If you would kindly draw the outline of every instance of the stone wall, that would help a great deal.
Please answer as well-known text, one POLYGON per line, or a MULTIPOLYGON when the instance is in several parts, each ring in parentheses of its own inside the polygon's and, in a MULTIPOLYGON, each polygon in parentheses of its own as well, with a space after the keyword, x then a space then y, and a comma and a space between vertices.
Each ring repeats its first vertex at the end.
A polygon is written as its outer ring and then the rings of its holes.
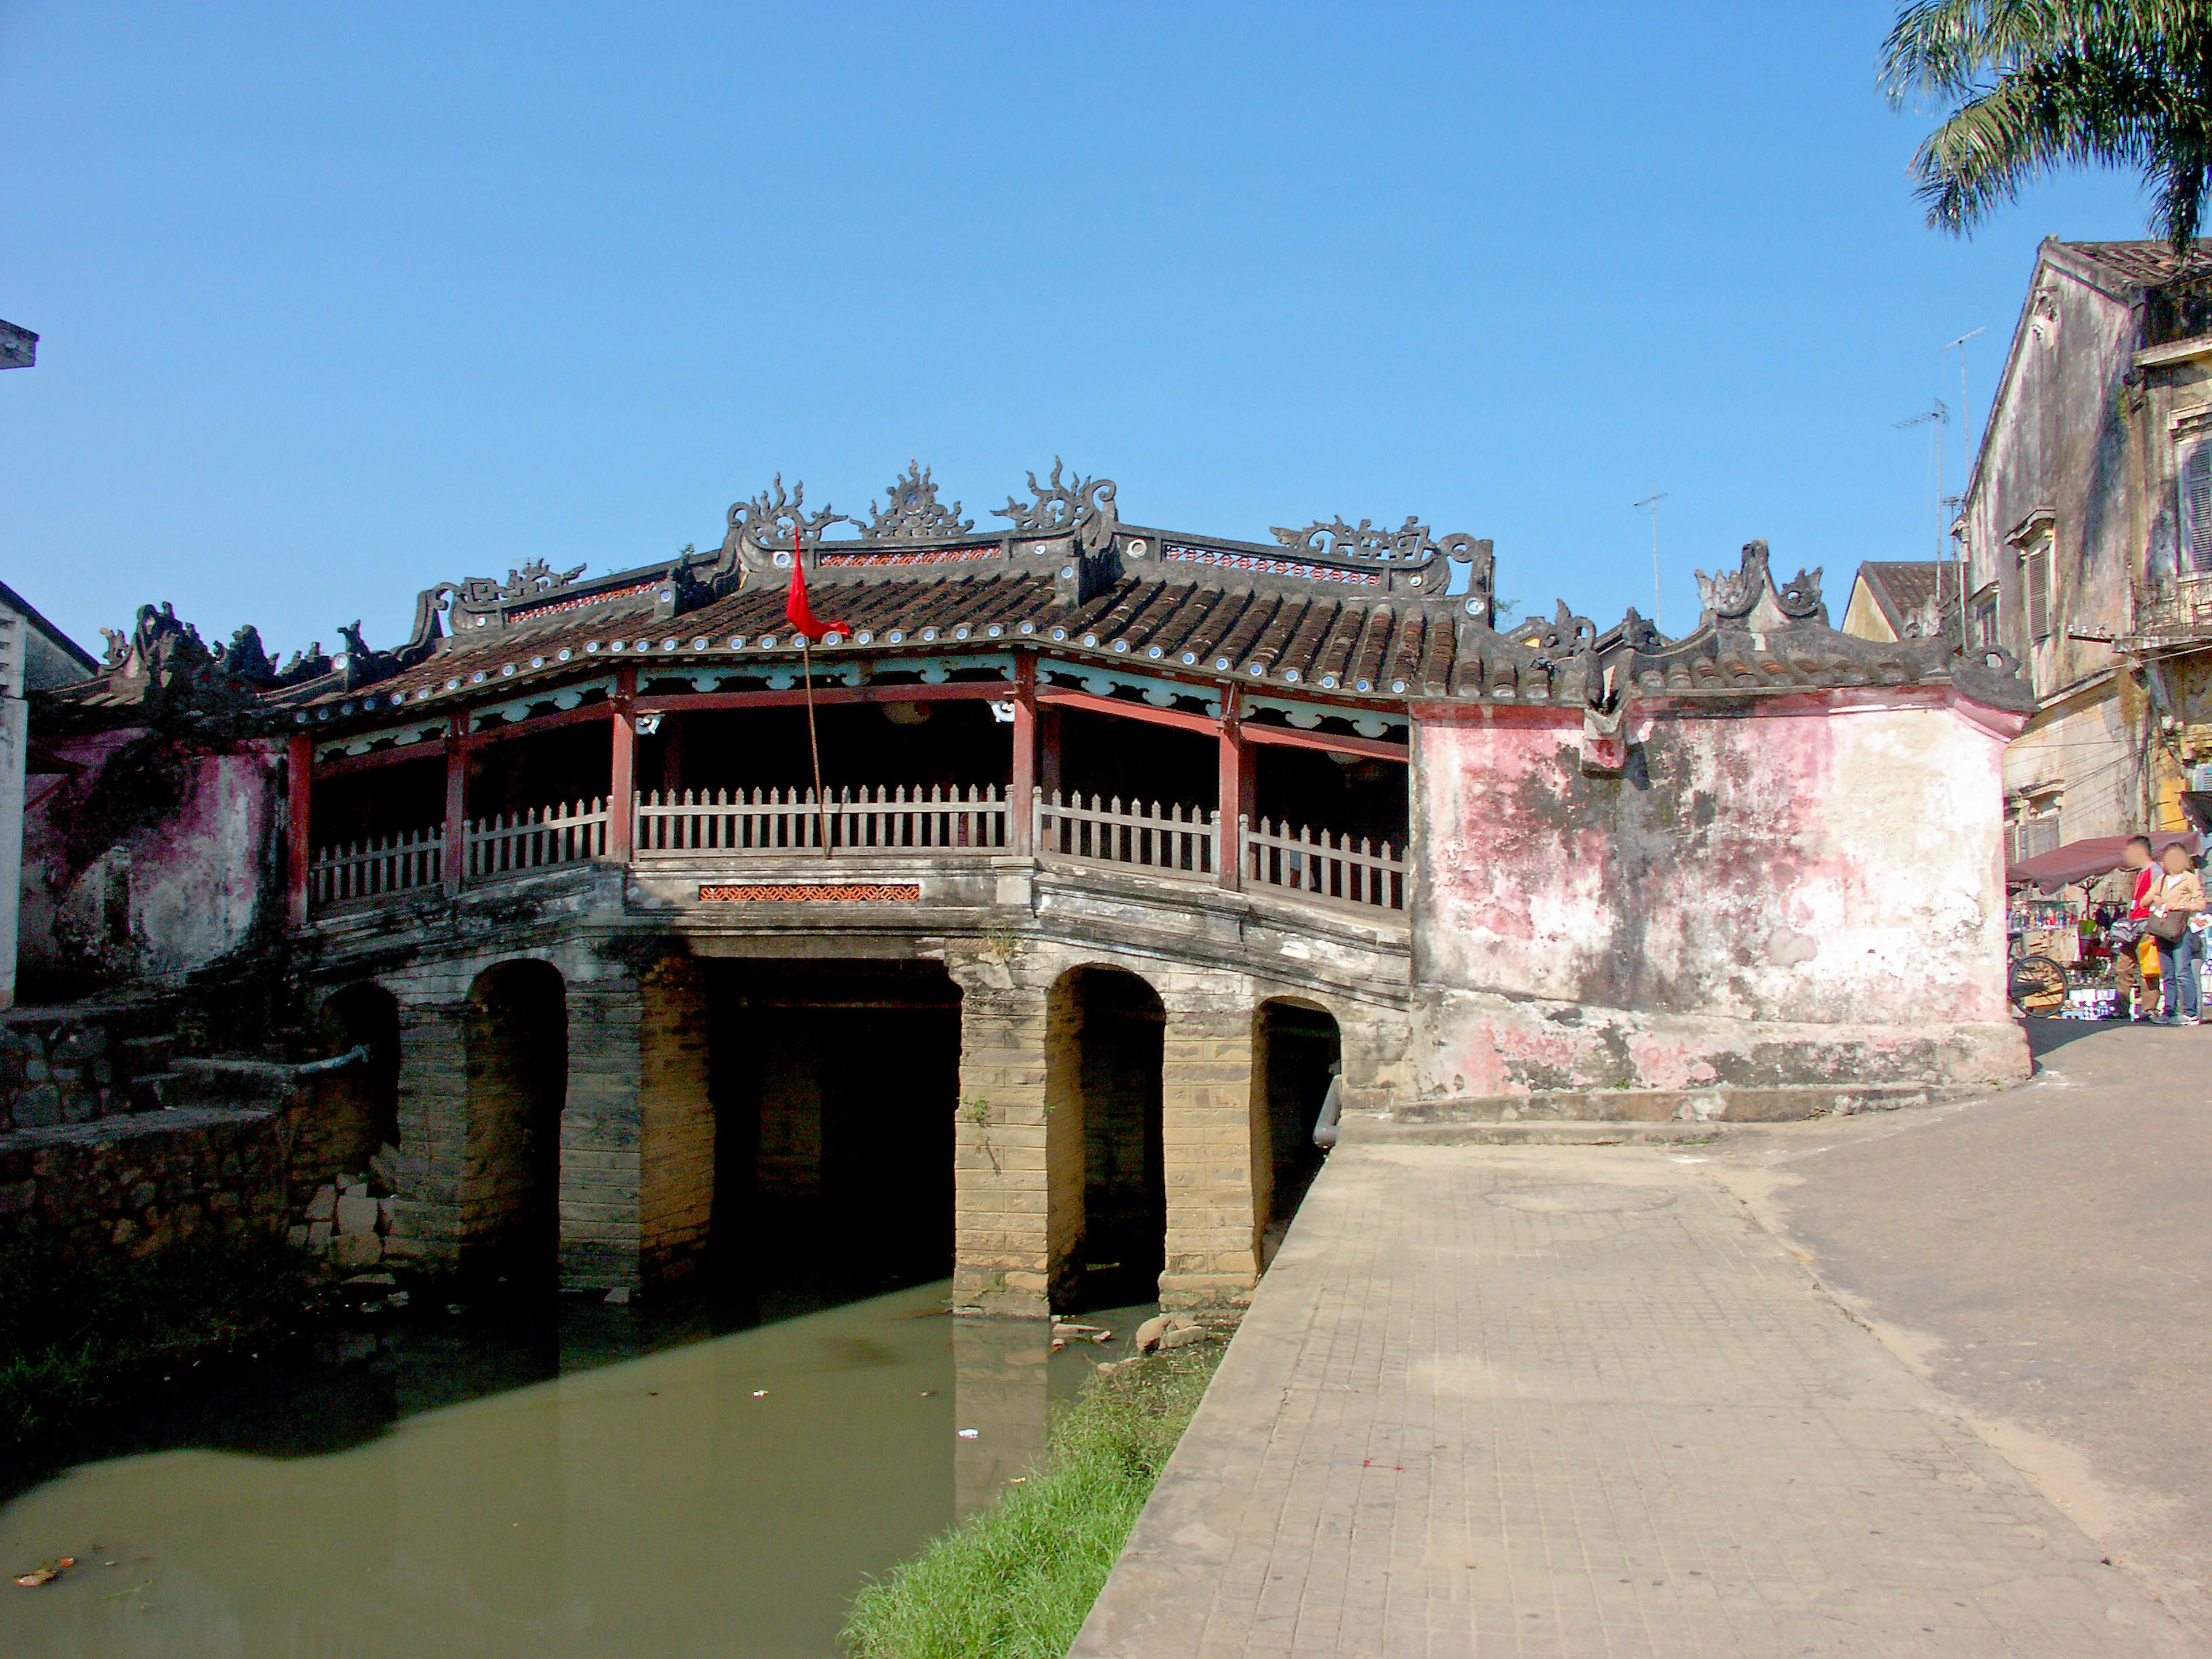
POLYGON ((2026 1041, 2007 1015, 1998 794, 2007 724, 1932 692, 1824 694, 1802 706, 1704 714, 1685 708, 1648 708, 1632 720, 1630 765, 1622 777, 1584 776, 1565 711, 1435 708, 1416 725, 1419 885, 1413 931, 1418 1095, 1502 1097, 1540 1090, 1903 1083, 1990 1085, 2027 1075, 2026 1041))
POLYGON ((124 983, 173 985, 248 945, 282 907, 283 840, 282 748, 272 743, 241 743, 226 747, 192 744, 134 727, 58 743, 54 753, 84 769, 42 795, 25 811, 18 960, 24 1001, 58 1000, 124 983))
POLYGON ((13 1231, 33 1230, 72 1253, 89 1255, 114 1249, 141 1256, 200 1236, 274 1237, 286 1223, 277 1115, 270 1108, 192 1108, 0 1133, 0 1225, 13 1231))
POLYGON ((698 965, 685 958, 660 962, 647 976, 641 1038, 641 1277, 647 1286, 681 1277, 699 1267, 708 1246, 715 1191, 716 1109, 709 1088, 706 990, 698 965))
POLYGON ((946 947, 946 963, 963 990, 961 1105, 957 1133, 956 1306, 977 1312, 1035 1316, 1061 1303, 1070 1286, 1069 1256, 1081 1241, 1085 1136, 1078 1058, 1068 1051, 1083 1036, 1073 1006, 1054 991, 1072 969, 1107 967, 1136 975, 1163 1005, 1160 1109, 1165 1211, 1159 1297, 1170 1308, 1241 1304, 1257 1279, 1261 1228, 1254 1167, 1266 1138, 1265 1106, 1252 1095, 1253 1040, 1257 1009, 1272 998, 1291 995, 1334 1017, 1343 1034, 1346 1081, 1370 1101, 1385 1097, 1402 1073, 1407 1025, 1396 1006, 1177 962, 1042 939, 946 947))

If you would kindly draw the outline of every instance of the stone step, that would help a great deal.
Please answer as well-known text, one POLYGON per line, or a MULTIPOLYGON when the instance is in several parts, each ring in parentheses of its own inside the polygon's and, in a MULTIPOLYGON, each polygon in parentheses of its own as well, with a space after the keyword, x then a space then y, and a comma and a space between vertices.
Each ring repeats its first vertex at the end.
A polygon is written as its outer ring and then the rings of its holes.
POLYGON ((168 1109, 177 1098, 172 1092, 183 1079, 184 1073, 166 1067, 161 1070, 135 1075, 129 1082, 129 1111, 147 1112, 168 1109))
POLYGON ((1704 1144, 1725 1136, 1730 1127, 1725 1121, 1701 1122, 1669 1121, 1652 1122, 1540 1120, 1505 1122, 1472 1121, 1415 1121, 1353 1113, 1342 1119, 1339 1145, 1608 1146, 1634 1144, 1704 1144))
POLYGON ((1524 1095, 1457 1097, 1401 1103, 1394 1110, 1394 1121, 1438 1124, 1509 1124, 1537 1121, 1633 1125, 1772 1122, 1923 1105, 1954 1092, 1925 1084, 1749 1086, 1729 1085, 1684 1090, 1595 1090, 1541 1091, 1524 1095))
POLYGON ((123 1038, 119 1044, 125 1080, 132 1081, 167 1071, 178 1044, 177 1034, 170 1033, 123 1038))
POLYGON ((224 1058, 180 1058, 173 1061, 160 1091, 165 1106, 288 1106, 295 1097, 298 1084, 295 1068, 282 1062, 228 1057, 224 1058))

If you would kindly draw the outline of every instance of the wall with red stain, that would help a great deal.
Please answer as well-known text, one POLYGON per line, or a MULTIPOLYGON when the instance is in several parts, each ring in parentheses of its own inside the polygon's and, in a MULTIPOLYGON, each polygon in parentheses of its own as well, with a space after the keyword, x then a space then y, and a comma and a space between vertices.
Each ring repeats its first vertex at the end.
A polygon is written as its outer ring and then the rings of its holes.
POLYGON ((2027 1073, 2025 1043, 2006 1012, 2000 813, 2003 722, 1936 690, 1875 695, 1846 691, 1717 712, 1651 708, 1631 719, 1629 765, 1619 778, 1583 775, 1577 711, 1455 707, 1424 709, 1415 725, 1419 883, 1414 921, 1416 999, 1430 1094, 1493 1096, 1543 1089, 2008 1080, 2027 1073))
POLYGON ((18 963, 22 1000, 50 1000, 87 994, 129 980, 173 984, 248 945, 281 908, 283 789, 281 750, 260 744, 200 744, 158 736, 142 728, 99 733, 52 745, 56 755, 84 769, 36 798, 25 812, 18 963))

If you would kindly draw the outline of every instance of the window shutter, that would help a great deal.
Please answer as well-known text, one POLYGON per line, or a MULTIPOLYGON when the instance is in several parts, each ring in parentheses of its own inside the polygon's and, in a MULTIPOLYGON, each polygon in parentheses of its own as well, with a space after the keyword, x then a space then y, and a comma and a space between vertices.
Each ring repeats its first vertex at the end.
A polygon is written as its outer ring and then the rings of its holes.
POLYGON ((2030 554, 2026 562, 2027 604, 2031 639, 2039 641, 2050 635, 2050 597, 2051 550, 2047 543, 2030 554))
POLYGON ((2027 822, 2024 839, 2026 856, 2031 859, 2055 850, 2061 845, 2059 814, 2055 811, 2048 811, 2036 815, 2027 822))
POLYGON ((2182 476, 2182 528, 2181 568, 2185 572, 2212 571, 2212 442, 2197 444, 2185 461, 2182 476))

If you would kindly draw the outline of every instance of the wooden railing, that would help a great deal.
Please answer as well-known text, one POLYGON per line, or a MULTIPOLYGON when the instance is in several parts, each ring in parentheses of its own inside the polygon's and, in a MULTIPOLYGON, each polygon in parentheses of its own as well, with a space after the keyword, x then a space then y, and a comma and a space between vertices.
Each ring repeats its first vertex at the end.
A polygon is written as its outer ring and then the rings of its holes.
POLYGON ((1248 818, 1239 818, 1247 884, 1285 889, 1338 903, 1395 911, 1405 909, 1406 866, 1401 849, 1371 842, 1261 819, 1255 828, 1248 818))
POLYGON ((1206 808, 1130 801, 1126 807, 1119 799, 1037 792, 1036 846, 1042 857, 1091 864, 1136 867, 1163 875, 1211 878, 1218 867, 1216 813, 1206 808))
MULTIPOLYGON (((811 790, 642 793, 634 798, 635 857, 640 863, 776 857, 830 850, 831 856, 1005 854, 1014 843, 1009 799, 1000 787, 846 787, 818 810, 811 790)), ((1213 881, 1221 869, 1218 815, 1209 808, 1036 790, 1029 804, 1036 853, 1045 860, 1129 869, 1176 879, 1213 881)), ((1288 823, 1239 817, 1237 885, 1277 890, 1369 912, 1406 910, 1407 866, 1402 847, 1288 823)), ((469 884, 608 857, 610 808, 602 799, 471 821, 465 826, 461 879, 469 884)), ((314 851, 308 871, 309 903, 317 909, 440 884, 444 847, 441 826, 314 851)))
POLYGON ((307 883, 309 903, 318 908, 356 902, 405 890, 440 884, 443 845, 443 826, 434 827, 316 849, 310 856, 307 883))
POLYGON ((604 798, 492 817, 466 824, 463 880, 472 881, 602 858, 606 851, 609 809, 604 798))
POLYGON ((727 856, 771 855, 823 848, 855 853, 1003 852, 1009 845, 1008 801, 999 787, 918 786, 841 788, 818 810, 811 789, 652 793, 638 797, 635 852, 641 860, 712 854, 727 856))

